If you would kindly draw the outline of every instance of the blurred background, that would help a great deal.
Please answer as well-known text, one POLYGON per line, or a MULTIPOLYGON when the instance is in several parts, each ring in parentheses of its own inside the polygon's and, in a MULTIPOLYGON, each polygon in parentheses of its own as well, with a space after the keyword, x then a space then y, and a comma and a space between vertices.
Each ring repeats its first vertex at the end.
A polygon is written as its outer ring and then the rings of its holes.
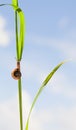
MULTIPOLYGON (((48 84, 42 93, 37 102, 35 106, 31 116, 29 130, 67 130, 76 130, 76 0, 52 0, 54 1, 48 0, 47 1, 41 0, 36 1, 34 0, 30 0, 22 1, 24 0, 19 0, 19 5, 24 12, 26 21, 25 46, 21 63, 22 77, 23 100, 23 108, 24 126, 25 128, 25 124, 30 107, 34 97, 38 89, 42 82, 45 78, 57 64, 64 60, 72 59, 68 63, 64 64, 56 73, 52 79, 48 84)), ((19 130, 18 101, 18 93, 17 82, 11 76, 11 72, 16 66, 16 59, 15 36, 15 27, 14 12, 11 7, 6 6, 4 7, 0 7, 0 130, 19 130)), ((6 2, 5 0, 1 0, 0 3, 1 4, 6 2)), ((11 3, 11 0, 7 0, 7 4, 8 3, 11 3)))

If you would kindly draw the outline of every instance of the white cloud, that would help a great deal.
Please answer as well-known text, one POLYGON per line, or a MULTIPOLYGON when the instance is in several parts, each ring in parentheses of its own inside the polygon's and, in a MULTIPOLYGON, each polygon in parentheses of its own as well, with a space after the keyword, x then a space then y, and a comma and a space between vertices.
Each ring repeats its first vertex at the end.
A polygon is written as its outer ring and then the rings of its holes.
MULTIPOLYGON (((35 108, 32 115, 31 116, 30 124, 29 129, 30 130, 46 130, 48 128, 54 130, 62 130, 60 129, 65 130, 63 129, 68 130, 75 130, 76 128, 76 107, 72 106, 68 108, 64 106, 59 106, 61 105, 53 107, 52 107, 46 110, 44 109, 46 108, 42 109, 36 110, 36 106, 35 108)), ((10 99, 10 100, 3 103, 0 103, 0 129, 5 130, 5 129, 8 130, 19 129, 18 108, 17 101, 17 97, 12 98, 14 99, 10 99)), ((25 90, 23 93, 23 103, 24 108, 23 111, 24 109, 23 115, 25 115, 24 118, 26 118, 31 104, 31 97, 25 90)), ((25 124, 25 121, 24 122, 25 124)))
MULTIPOLYGON (((0 103, 0 129, 4 130, 7 129, 5 130, 10 130, 11 128, 11 130, 15 129, 19 129, 19 118, 18 107, 17 103, 18 101, 18 97, 17 96, 11 99, 8 100, 10 101, 5 101, 4 103, 0 103)), ((30 105, 31 104, 29 100, 30 100, 29 97, 28 93, 27 92, 23 92, 23 102, 24 106, 23 104, 25 110, 24 111, 23 115, 25 115, 24 118, 28 117, 27 116, 30 105)))
POLYGON ((66 108, 67 107, 59 107, 61 106, 57 107, 56 106, 56 110, 54 107, 54 110, 53 108, 51 112, 53 116, 53 120, 52 123, 54 123, 56 127, 57 128, 53 128, 53 130, 57 129, 58 130, 62 129, 62 130, 66 129, 64 130, 73 130, 71 129, 75 130, 76 128, 76 122, 75 124, 76 116, 75 118, 76 114, 75 108, 76 108, 76 107, 66 108))
POLYGON ((22 73, 24 78, 25 76, 25 79, 29 79, 29 77, 31 77, 35 79, 40 83, 42 83, 42 82, 44 79, 46 75, 47 74, 43 71, 45 70, 43 70, 36 64, 28 61, 24 61, 23 63, 22 61, 22 73))
POLYGON ((76 99, 76 88, 73 84, 73 87, 72 85, 69 81, 69 76, 61 72, 62 73, 56 73, 52 79, 51 81, 51 85, 54 87, 50 88, 50 91, 55 94, 61 94, 64 98, 65 96, 67 100, 67 98, 74 100, 76 99))
POLYGON ((6 19, 5 21, 4 17, 0 16, 0 29, 3 29, 6 25, 6 19))
POLYGON ((53 38, 45 37, 41 37, 34 35, 30 35, 32 36, 28 36, 31 38, 28 38, 29 42, 33 42, 31 43, 39 46, 40 46, 40 45, 44 47, 45 46, 50 47, 48 48, 52 49, 50 48, 58 50, 60 53, 61 51, 61 54, 65 55, 67 59, 68 58, 71 59, 76 60, 76 43, 75 45, 76 41, 74 38, 73 42, 70 36, 68 40, 68 38, 66 39, 61 39, 53 38))
MULTIPOLYGON (((12 129, 11 130, 15 129, 19 129, 19 121, 18 117, 19 119, 18 113, 19 115, 17 108, 18 110, 17 101, 17 97, 14 98, 1 104, 0 102, 0 129, 4 130, 4 129, 8 130, 12 129)), ((47 122, 47 117, 49 120, 49 115, 47 111, 42 112, 40 111, 37 112, 36 109, 37 108, 35 108, 32 115, 31 116, 30 121, 29 130, 33 129, 34 130, 44 130, 42 129, 43 125, 42 123, 45 122, 47 122)), ((24 125, 24 129, 25 127, 25 119, 27 118, 31 103, 31 98, 29 94, 25 91, 23 93, 23 109, 24 125)))
POLYGON ((6 19, 2 16, 0 16, 0 46, 4 46, 3 47, 8 45, 10 41, 10 31, 6 29, 6 25, 7 23, 6 19))

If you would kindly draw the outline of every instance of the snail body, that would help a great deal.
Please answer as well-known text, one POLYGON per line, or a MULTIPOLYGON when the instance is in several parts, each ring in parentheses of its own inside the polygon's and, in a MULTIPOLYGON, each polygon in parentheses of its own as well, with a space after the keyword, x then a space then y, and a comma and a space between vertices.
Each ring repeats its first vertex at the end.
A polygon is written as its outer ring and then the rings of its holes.
POLYGON ((17 62, 17 68, 14 69, 11 74, 12 76, 15 80, 19 80, 21 77, 20 66, 20 62, 17 62))

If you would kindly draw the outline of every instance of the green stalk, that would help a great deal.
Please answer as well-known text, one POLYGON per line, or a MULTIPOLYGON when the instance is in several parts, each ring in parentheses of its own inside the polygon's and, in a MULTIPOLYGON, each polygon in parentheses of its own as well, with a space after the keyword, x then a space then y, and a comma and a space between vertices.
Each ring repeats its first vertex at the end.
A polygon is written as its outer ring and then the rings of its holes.
MULTIPOLYGON (((21 86, 22 88, 21 83, 21 79, 19 79, 18 82, 18 88, 19 102, 19 106, 20 120, 20 130, 23 130, 23 126, 22 113, 22 90, 21 86)), ((17 13, 15 11, 16 14, 15 14, 16 28, 17 29, 16 32, 16 45, 17 57, 17 61, 19 57, 17 56, 19 56, 18 49, 18 32, 17 21, 17 13)))
POLYGON ((19 55, 18 46, 18 23, 17 16, 17 12, 15 10, 15 26, 16 38, 16 59, 18 60, 19 59, 19 55))
POLYGON ((19 101, 19 108, 20 120, 20 130, 23 130, 23 124, 22 111, 22 90, 21 79, 19 79, 18 82, 18 89, 19 101))
MULTIPOLYGON (((20 130, 23 130, 23 122, 22 109, 22 87, 21 83, 22 85, 21 81, 21 77, 18 81, 18 89, 19 103, 19 109, 20 123, 20 130)), ((15 10, 15 27, 16 31, 15 29, 16 33, 16 50, 17 62, 19 59, 19 53, 18 40, 18 23, 17 12, 15 10)), ((17 7, 18 5, 18 0, 17 2, 17 7)))
MULTIPOLYGON (((15 33, 16 37, 16 53, 17 67, 19 70, 20 73, 20 63, 22 56, 24 45, 24 24, 25 26, 24 18, 24 14, 22 10, 20 10, 22 9, 18 7, 18 0, 12 0, 12 4, 0 4, 0 6, 7 6, 5 5, 13 7, 13 10, 15 10, 15 29, 16 35, 15 33), (18 33, 18 19, 20 22, 20 32, 18 36, 18 33), (19 15, 19 19, 17 18, 19 15)), ((14 71, 13 70, 12 75, 13 78, 18 80, 18 88, 19 102, 19 107, 20 121, 20 130, 23 130, 23 123, 22 108, 22 87, 21 78, 17 76, 14 75, 14 71)))

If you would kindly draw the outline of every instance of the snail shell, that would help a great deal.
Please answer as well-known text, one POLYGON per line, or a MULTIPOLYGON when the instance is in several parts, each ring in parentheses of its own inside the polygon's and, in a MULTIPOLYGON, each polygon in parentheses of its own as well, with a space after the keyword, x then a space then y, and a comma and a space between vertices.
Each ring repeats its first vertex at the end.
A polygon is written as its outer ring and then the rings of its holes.
POLYGON ((18 68, 14 69, 15 70, 11 73, 12 77, 16 80, 19 80, 21 77, 21 73, 19 68, 18 68))

